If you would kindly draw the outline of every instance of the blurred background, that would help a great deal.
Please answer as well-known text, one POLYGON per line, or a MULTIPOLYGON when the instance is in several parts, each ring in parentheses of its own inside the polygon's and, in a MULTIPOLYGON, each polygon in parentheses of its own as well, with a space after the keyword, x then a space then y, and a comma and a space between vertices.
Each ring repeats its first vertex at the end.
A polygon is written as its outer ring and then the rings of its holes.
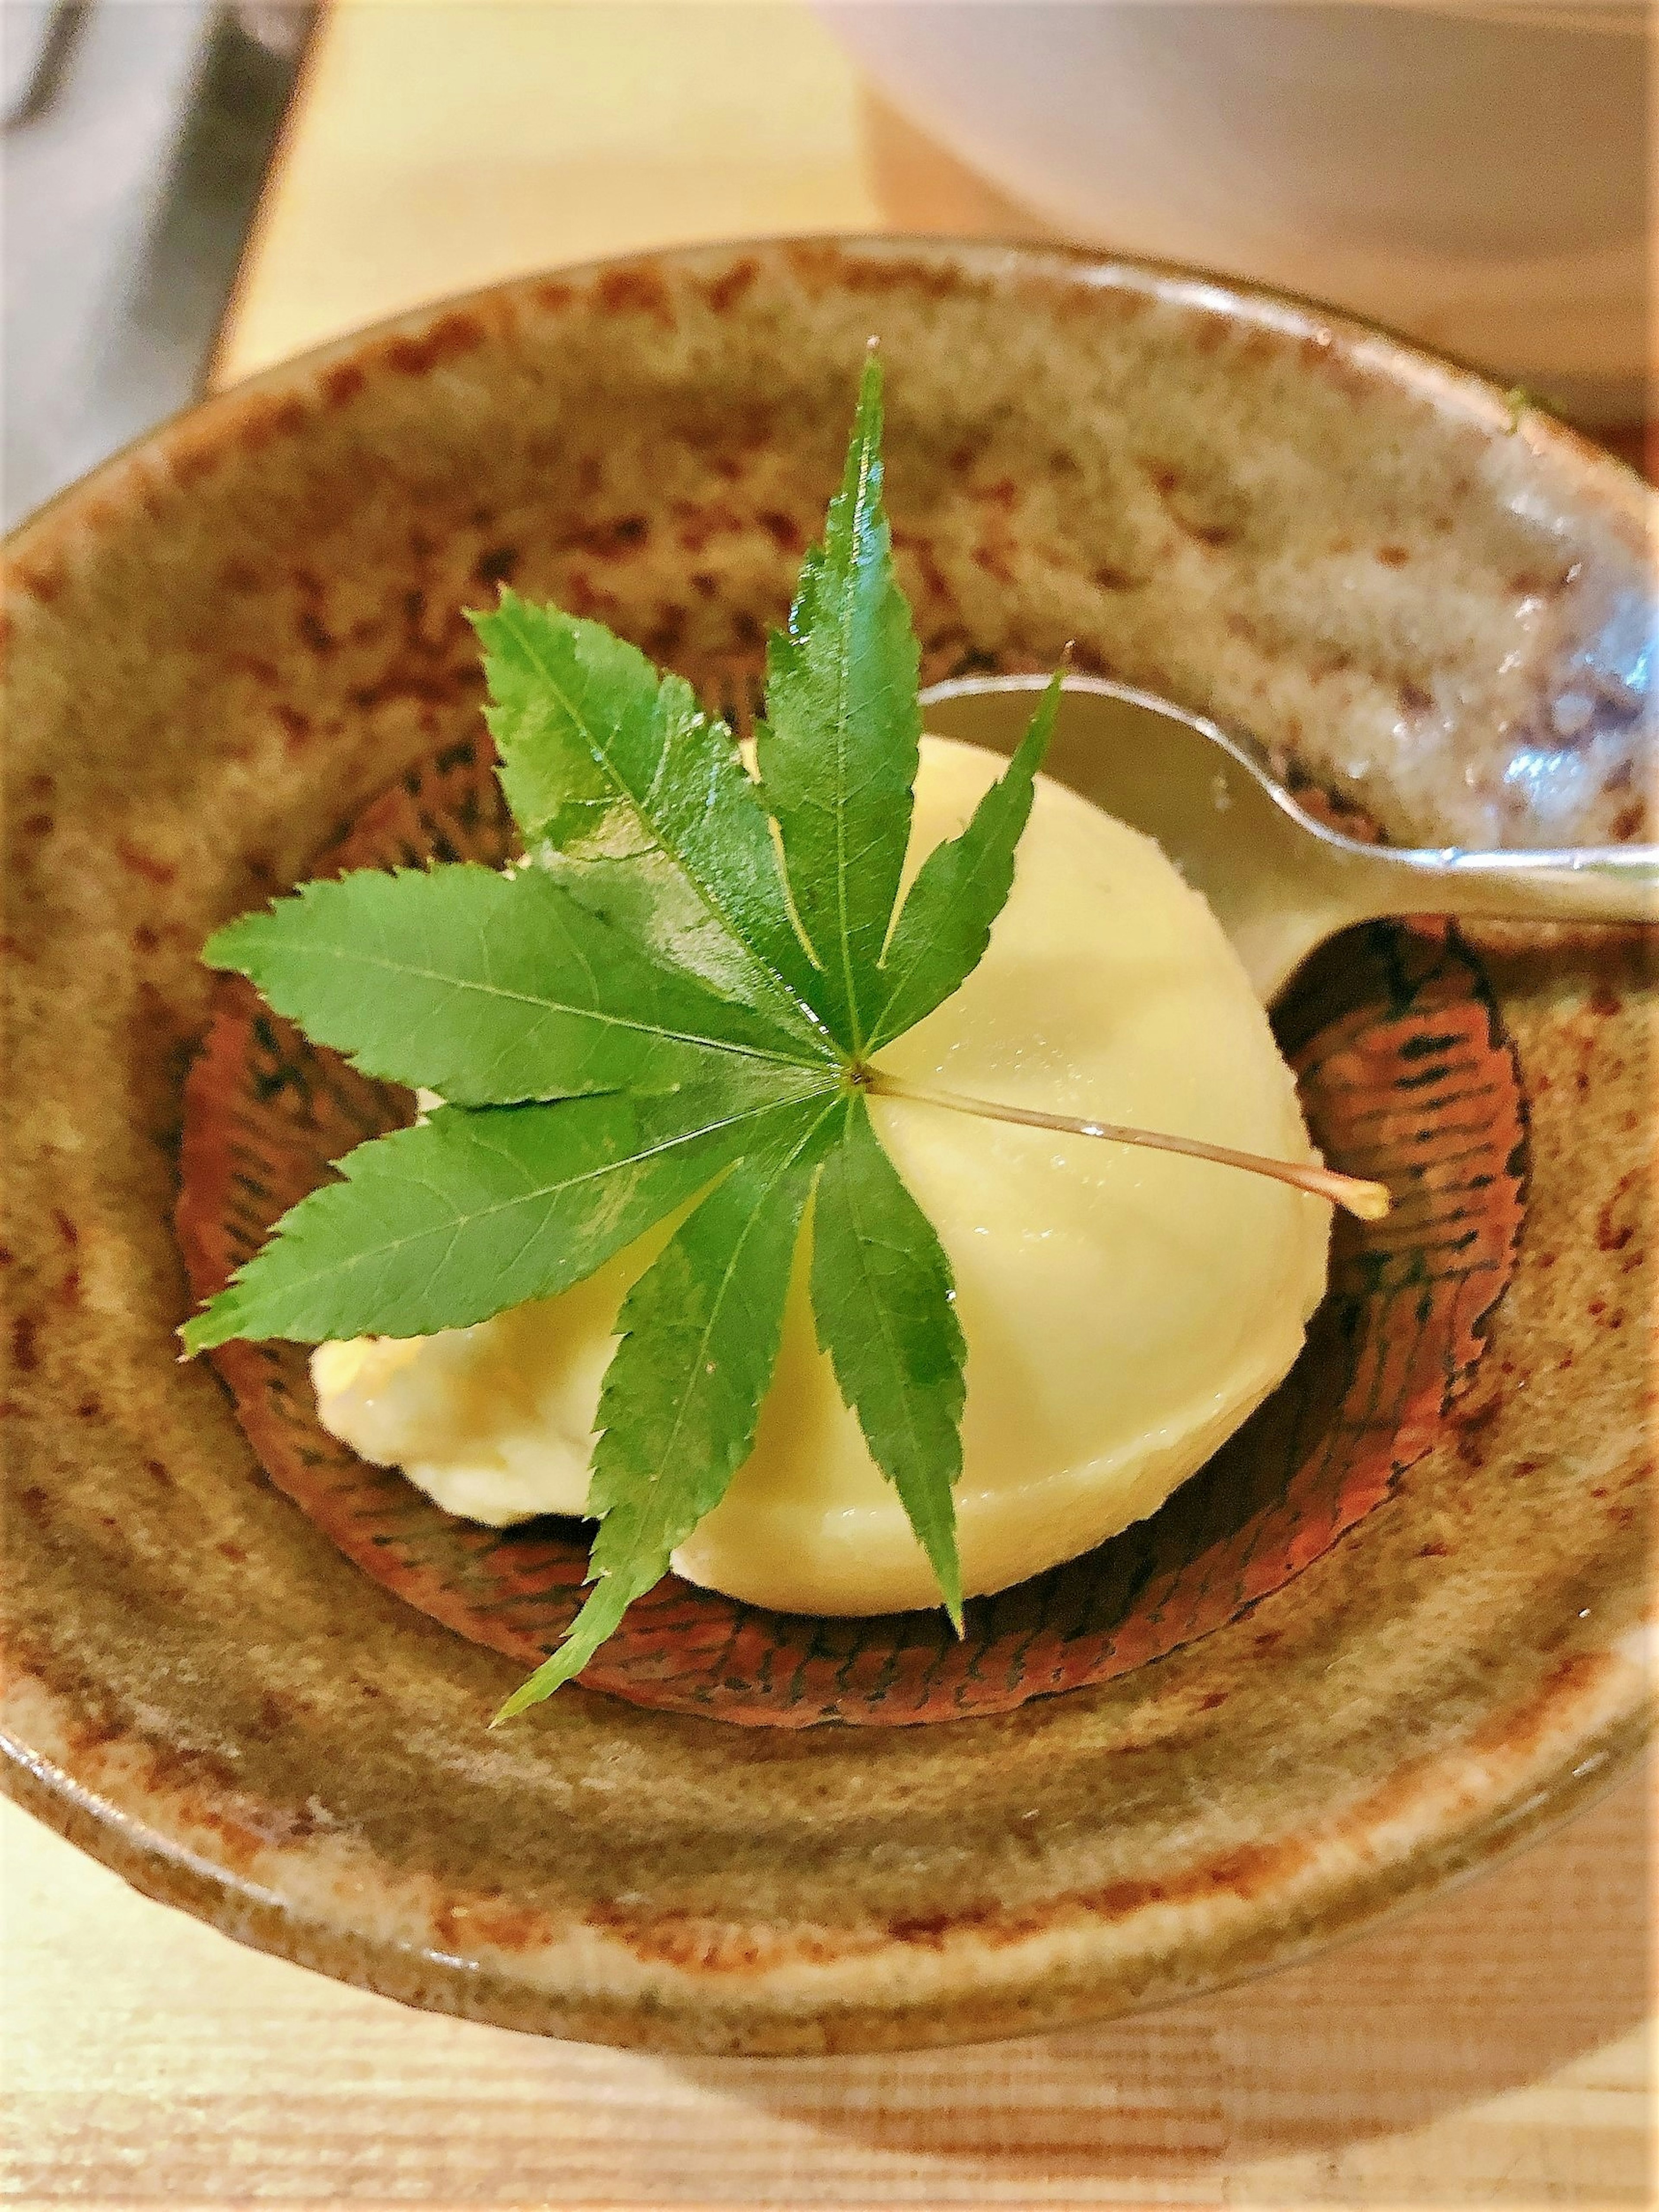
POLYGON ((1649 349, 1649 56, 1645 7, 1589 0, 1 0, 4 506, 8 523, 194 394, 409 307, 529 269, 652 246, 759 234, 889 230, 1069 237, 1249 276, 1349 306, 1471 361, 1593 428, 1633 459, 1640 450, 1649 349))

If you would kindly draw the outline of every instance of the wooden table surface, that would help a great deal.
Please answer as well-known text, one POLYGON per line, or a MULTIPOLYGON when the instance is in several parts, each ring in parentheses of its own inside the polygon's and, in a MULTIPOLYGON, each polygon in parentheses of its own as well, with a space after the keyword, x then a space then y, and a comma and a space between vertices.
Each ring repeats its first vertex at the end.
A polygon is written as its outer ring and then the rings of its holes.
MULTIPOLYGON (((0 1808, 0 2021, 8 2130, 0 2185, 23 2202, 439 2205, 1645 2204, 1656 2200, 1650 1925, 1651 1793, 1638 1778, 1516 1862, 1314 1963, 1200 2003, 1064 2036, 905 2057, 757 2063, 672 2060, 549 2042, 412 2012, 248 1951, 136 1893, 10 1806, 0 1808)), ((225 380, 403 307, 521 270, 613 251, 771 231, 915 228, 1039 234, 1040 227, 875 104, 799 0, 339 0, 320 37, 219 361, 225 380)))

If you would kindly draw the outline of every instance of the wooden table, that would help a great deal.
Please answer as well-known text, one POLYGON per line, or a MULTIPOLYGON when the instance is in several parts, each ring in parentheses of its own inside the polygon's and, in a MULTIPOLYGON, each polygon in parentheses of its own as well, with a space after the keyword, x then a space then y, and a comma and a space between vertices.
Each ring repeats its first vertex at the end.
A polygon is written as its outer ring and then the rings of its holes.
MULTIPOLYGON (((905 2057, 761 2063, 678 2061, 545 2042, 409 2011, 237 1948, 209 1929, 144 1900, 11 1807, 0 1808, 5 1983, 0 2013, 10 2141, 2 2172, 10 2193, 36 2202, 647 2205, 1648 2203, 1654 2196, 1647 1791, 1633 1783, 1518 1862, 1316 1963, 1200 2004, 1058 2038, 905 2057)), ((1039 234, 1041 228, 875 104, 799 0, 341 0, 323 33, 219 361, 226 380, 405 306, 526 268, 639 247, 759 232, 903 228, 1039 234)))
POLYGON ((187 2206, 232 2203, 584 2206, 1261 2204, 1642 2205, 1651 2202, 1644 1796, 1632 1784, 1515 1862, 1319 1961, 1202 2002, 1061 2037, 871 2060, 740 2062, 661 2058, 555 2043, 410 2011, 238 1948, 210 1929, 141 1898, 12 1808, 3 1822, 8 1978, 3 2015, 14 2135, 9 2185, 25 2197, 187 2206))

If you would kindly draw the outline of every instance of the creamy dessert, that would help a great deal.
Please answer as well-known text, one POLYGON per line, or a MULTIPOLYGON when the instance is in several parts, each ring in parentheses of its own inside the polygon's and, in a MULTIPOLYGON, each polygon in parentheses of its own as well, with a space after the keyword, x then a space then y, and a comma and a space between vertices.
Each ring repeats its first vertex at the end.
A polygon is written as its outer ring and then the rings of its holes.
MULTIPOLYGON (((1308 1193, 1206 1161, 950 1112, 915 1099, 872 1097, 881 1139, 949 1253, 968 1349, 963 1474, 954 1495, 965 1595, 995 1591, 1091 1547, 1155 1508, 1215 1451, 1289 1369, 1325 1284, 1329 1203, 1308 1193)), ((1009 896, 982 961, 953 997, 877 1057, 879 1066, 915 1087, 1170 1132, 1291 1162, 1314 1159, 1289 1071, 1219 925, 1152 842, 1042 777, 1009 896)), ((585 1509, 594 1413, 622 1296, 672 1232, 667 1222, 562 1297, 430 1337, 319 1345, 312 1368, 323 1422, 369 1461, 398 1467, 447 1510, 491 1525, 585 1509)), ((878 1472, 817 1341, 805 1287, 811 1224, 798 1255, 778 1369, 750 1458, 672 1562, 686 1577, 762 1606, 819 1613, 866 1613, 936 1604, 939 1589, 894 1488, 878 1472)), ((980 749, 930 738, 923 744, 909 865, 960 830, 1005 764, 980 749)))

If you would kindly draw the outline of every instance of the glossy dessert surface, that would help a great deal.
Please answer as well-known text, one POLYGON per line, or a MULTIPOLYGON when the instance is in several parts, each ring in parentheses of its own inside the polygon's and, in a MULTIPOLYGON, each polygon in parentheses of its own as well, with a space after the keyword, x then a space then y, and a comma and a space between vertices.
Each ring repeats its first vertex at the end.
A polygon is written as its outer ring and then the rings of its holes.
MULTIPOLYGON (((969 1354, 964 1471, 956 1495, 966 1595, 998 1590, 1088 1549, 1152 1510, 1230 1434, 1290 1367, 1325 1284, 1329 1207, 1279 1185, 1205 1164, 878 1097, 871 1105, 884 1144, 941 1235, 952 1263, 969 1354)), ((1185 1134, 1289 1160, 1310 1155, 1292 1078, 1212 916, 1150 842, 1043 777, 1006 908, 982 963, 953 999, 879 1056, 884 1070, 917 1086, 1185 1134)), ((621 1297, 663 1241, 653 1235, 574 1293, 433 1340, 320 1346, 311 1364, 323 1424, 373 1462, 398 1464, 443 1506, 490 1523, 584 1510, 593 1413, 621 1297)), ((798 1261, 780 1360, 752 1457, 674 1561, 685 1577, 757 1605, 805 1613, 875 1613, 928 1607, 937 1587, 895 1492, 877 1470, 815 1337, 807 1287, 811 1231, 798 1261)), ((910 872, 939 841, 958 835, 1002 764, 981 749, 928 738, 919 777, 910 872)))
MULTIPOLYGON (((951 1255, 969 1358, 958 1522, 967 1594, 998 1590, 1088 1549, 1152 1510, 1220 1443, 1290 1367, 1324 1284, 1330 1207, 1298 1192, 1204 1163, 877 1097, 871 1106, 883 1139, 951 1255)), ((957 995, 879 1056, 882 1066, 915 1086, 1190 1135, 1284 1158, 1310 1156, 1293 1083, 1234 956, 1207 910, 1149 842, 1044 778, 1018 860, 1014 888, 982 963, 957 995)), ((676 1560, 689 1577, 787 1612, 895 1612, 931 1601, 930 1579, 894 1492, 874 1469, 812 1340, 803 1284, 798 1281, 778 1378, 751 1460, 676 1560)), ((918 848, 957 833, 1000 764, 978 750, 933 739, 917 787, 918 848)))

